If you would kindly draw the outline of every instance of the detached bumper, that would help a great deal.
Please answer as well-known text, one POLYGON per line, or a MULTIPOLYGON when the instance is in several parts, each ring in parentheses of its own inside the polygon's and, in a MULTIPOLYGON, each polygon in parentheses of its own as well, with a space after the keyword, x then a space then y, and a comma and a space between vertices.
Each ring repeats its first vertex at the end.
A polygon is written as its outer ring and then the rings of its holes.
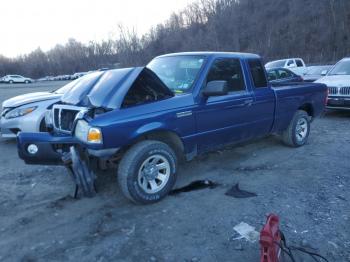
POLYGON ((89 155, 99 158, 103 158, 107 159, 113 155, 118 152, 119 148, 112 148, 104 149, 102 145, 86 145, 81 142, 74 137, 66 135, 67 136, 52 136, 51 134, 42 132, 43 133, 24 133, 20 132, 17 137, 18 154, 21 159, 25 161, 26 164, 37 165, 63 165, 62 157, 64 153, 57 150, 59 148, 65 148, 69 151, 70 146, 80 146, 88 151, 89 155), (34 154, 33 150, 31 154, 27 148, 32 145, 38 149, 34 154))
POLYGON ((17 140, 18 154, 21 159, 25 161, 26 164, 39 165, 63 165, 62 158, 62 153, 58 152, 55 148, 56 145, 65 145, 69 146, 79 144, 79 143, 74 137, 68 136, 53 136, 48 133, 18 133, 17 140), (33 153, 29 153, 28 148, 31 145, 35 145, 37 148, 37 152, 33 153))

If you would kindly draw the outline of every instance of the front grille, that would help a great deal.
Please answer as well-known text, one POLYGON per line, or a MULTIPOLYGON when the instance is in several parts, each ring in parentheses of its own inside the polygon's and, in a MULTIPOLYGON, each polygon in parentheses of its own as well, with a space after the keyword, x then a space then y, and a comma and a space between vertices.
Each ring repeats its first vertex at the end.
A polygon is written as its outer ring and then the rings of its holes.
POLYGON ((328 93, 331 95, 337 95, 338 93, 338 88, 336 87, 328 87, 328 93))
POLYGON ((340 96, 341 95, 350 96, 350 87, 341 87, 339 91, 340 96))
POLYGON ((72 133, 76 119, 80 117, 87 110, 84 108, 72 106, 60 105, 55 105, 52 110, 53 110, 53 119, 54 129, 57 131, 64 133, 72 133))

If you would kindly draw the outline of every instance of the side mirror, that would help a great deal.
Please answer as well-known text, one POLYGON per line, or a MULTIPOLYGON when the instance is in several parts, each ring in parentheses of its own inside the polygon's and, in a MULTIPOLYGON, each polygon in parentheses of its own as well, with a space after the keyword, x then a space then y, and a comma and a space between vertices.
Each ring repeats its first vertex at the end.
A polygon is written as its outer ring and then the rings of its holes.
POLYGON ((228 86, 227 81, 209 81, 205 87, 202 92, 204 96, 208 97, 213 96, 220 96, 227 95, 228 93, 228 86))
POLYGON ((327 70, 323 70, 321 73, 321 76, 325 76, 328 72, 327 70))

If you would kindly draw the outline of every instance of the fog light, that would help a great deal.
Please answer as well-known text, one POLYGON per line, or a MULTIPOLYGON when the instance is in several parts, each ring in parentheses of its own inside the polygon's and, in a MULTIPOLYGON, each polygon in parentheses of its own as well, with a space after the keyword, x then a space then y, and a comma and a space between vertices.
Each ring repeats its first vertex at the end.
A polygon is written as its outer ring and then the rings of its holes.
POLYGON ((27 150, 29 153, 33 155, 37 153, 38 152, 38 148, 37 145, 33 144, 30 144, 27 148, 27 150))

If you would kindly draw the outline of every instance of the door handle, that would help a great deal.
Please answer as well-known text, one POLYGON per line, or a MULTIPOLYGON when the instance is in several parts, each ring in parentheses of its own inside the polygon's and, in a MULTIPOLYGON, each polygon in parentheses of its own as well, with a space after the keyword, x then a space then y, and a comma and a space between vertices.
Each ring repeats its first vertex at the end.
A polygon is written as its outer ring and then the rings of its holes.
POLYGON ((245 106, 251 106, 253 102, 253 99, 247 99, 249 100, 245 100, 244 103, 245 106))
POLYGON ((235 108, 243 107, 248 106, 248 107, 251 106, 254 100, 253 99, 249 99, 247 100, 246 100, 239 104, 231 105, 225 107, 226 109, 235 108))

